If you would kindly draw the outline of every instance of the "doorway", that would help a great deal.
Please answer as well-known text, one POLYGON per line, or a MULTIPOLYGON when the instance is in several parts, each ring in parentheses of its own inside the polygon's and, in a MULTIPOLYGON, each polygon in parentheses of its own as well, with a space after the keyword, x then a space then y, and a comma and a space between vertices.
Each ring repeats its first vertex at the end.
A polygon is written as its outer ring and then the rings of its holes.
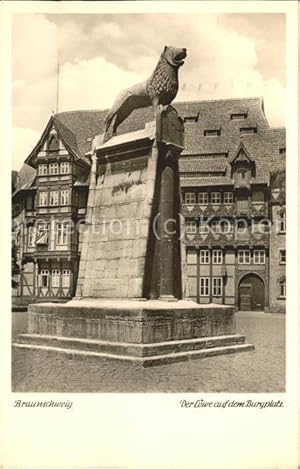
POLYGON ((242 311, 264 311, 265 301, 265 286, 263 281, 258 275, 254 274, 248 274, 242 278, 239 284, 239 309, 242 311))

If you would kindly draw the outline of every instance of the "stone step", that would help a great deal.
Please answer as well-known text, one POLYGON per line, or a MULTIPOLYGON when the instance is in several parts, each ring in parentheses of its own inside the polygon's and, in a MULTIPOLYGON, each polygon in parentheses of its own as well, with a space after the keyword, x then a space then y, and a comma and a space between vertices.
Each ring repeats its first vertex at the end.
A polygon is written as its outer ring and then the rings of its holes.
MULTIPOLYGON (((164 353, 148 355, 139 355, 128 354, 128 344, 126 349, 126 344, 120 344, 124 346, 122 351, 115 346, 112 353, 105 351, 94 351, 90 349, 78 349, 74 348, 72 343, 63 340, 66 338, 61 338, 62 340, 53 345, 53 339, 50 345, 42 345, 37 343, 33 343, 33 337, 27 337, 32 335, 23 334, 20 338, 24 342, 13 343, 14 347, 39 351, 62 353, 66 355, 70 358, 77 357, 83 359, 112 359, 133 362, 143 367, 155 366, 184 361, 191 359, 197 359, 220 355, 250 351, 254 351, 254 346, 249 344, 245 344, 241 338, 240 342, 233 345, 227 345, 215 346, 199 349, 191 349, 183 351, 173 343, 173 351, 169 353, 164 353), (61 344, 65 345, 63 347, 59 346, 61 344), (127 354, 122 353, 126 350, 127 354), (68 348, 69 344, 72 348, 68 348)), ((156 346, 157 344, 144 345, 134 351, 141 350, 142 352, 145 348, 150 352, 157 351, 152 345, 156 346)), ((91 342, 81 338, 81 342, 91 342)), ((70 342, 74 342, 74 339, 70 339, 70 342)), ((191 342, 190 340, 184 342, 191 342)))
POLYGON ((103 341, 81 338, 53 336, 51 335, 29 334, 20 334, 18 337, 18 343, 28 343, 34 345, 43 345, 51 347, 65 348, 75 350, 80 350, 90 352, 108 353, 141 357, 146 357, 177 352, 176 353, 221 347, 245 343, 245 336, 236 334, 220 336, 168 341, 146 344, 115 342, 103 341))
POLYGON ((199 359, 213 356, 231 354, 250 351, 254 351, 254 346, 250 344, 243 344, 219 347, 215 347, 208 349, 175 353, 145 357, 140 357, 134 356, 113 354, 78 350, 41 345, 37 345, 17 343, 13 343, 13 347, 40 351, 61 353, 66 355, 70 358, 76 357, 85 359, 89 359, 93 358, 98 359, 100 358, 133 362, 144 367, 163 365, 179 362, 186 361, 190 359, 199 359))

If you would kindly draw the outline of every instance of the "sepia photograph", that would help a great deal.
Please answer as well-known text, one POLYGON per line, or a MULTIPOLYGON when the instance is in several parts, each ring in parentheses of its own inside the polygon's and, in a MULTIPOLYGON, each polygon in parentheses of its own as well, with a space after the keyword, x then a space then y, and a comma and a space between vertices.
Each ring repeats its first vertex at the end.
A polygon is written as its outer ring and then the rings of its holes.
POLYGON ((1 137, 3 165, 0 172, 2 228, 0 232, 1 250, 0 285, 1 306, 0 343, 1 390, 0 409, 0 468, 189 469, 296 469, 299 461, 298 352, 299 317, 298 278, 298 63, 298 4, 293 1, 81 1, 13 2, 0 2, 1 137))
POLYGON ((286 119, 286 23, 284 14, 159 14, 14 14, 12 21, 12 308, 12 392, 285 392, 286 246, 286 119))

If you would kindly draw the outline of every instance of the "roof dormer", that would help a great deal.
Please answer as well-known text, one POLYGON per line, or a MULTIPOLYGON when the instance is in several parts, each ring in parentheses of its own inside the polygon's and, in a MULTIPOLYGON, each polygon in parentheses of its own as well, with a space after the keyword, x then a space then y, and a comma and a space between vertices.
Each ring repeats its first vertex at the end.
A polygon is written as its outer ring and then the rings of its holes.
POLYGON ((251 157, 244 144, 241 142, 238 148, 230 163, 232 167, 232 174, 234 181, 235 188, 250 188, 251 177, 255 175, 255 162, 251 157))

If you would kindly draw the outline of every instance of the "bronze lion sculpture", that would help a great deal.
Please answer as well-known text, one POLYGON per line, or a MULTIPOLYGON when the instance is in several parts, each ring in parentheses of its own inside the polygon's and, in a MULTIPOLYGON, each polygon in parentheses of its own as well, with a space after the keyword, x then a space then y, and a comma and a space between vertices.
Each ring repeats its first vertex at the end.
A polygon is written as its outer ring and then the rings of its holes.
POLYGON ((165 46, 154 71, 150 77, 144 82, 135 85, 123 91, 117 98, 105 119, 105 135, 112 124, 112 134, 115 135, 118 127, 135 109, 147 107, 152 104, 156 115, 157 105, 167 105, 171 103, 177 95, 178 89, 178 70, 184 63, 187 52, 185 48, 177 48, 170 46, 165 46))

